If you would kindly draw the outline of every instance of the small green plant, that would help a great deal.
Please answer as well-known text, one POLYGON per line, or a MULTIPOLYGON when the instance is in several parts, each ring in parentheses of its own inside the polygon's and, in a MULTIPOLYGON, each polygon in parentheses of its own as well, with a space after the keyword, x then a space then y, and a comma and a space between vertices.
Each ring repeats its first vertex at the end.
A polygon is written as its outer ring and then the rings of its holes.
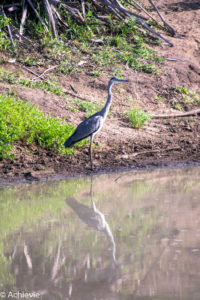
POLYGON ((99 77, 101 73, 100 70, 95 70, 91 72, 90 71, 90 76, 95 77, 95 78, 99 77))
MULTIPOLYGON (((34 143, 41 147, 45 149, 50 149, 55 152, 59 153, 68 154, 73 152, 73 149, 66 149, 62 146, 65 140, 71 134, 74 129, 74 126, 67 124, 63 125, 60 119, 55 119, 50 116, 44 116, 42 112, 35 106, 28 103, 20 99, 16 99, 14 96, 10 96, 5 94, 0 94, 0 158, 12 158, 13 156, 11 152, 13 145, 13 143, 20 140, 25 142, 28 144, 34 143)), ((79 143, 82 145, 87 143, 87 140, 79 143)))
POLYGON ((172 108, 178 110, 182 110, 182 106, 180 104, 176 103, 173 105, 172 104, 172 108))
POLYGON ((81 100, 81 101, 77 99, 73 100, 70 100, 71 104, 75 104, 76 107, 73 106, 72 108, 70 105, 70 110, 72 111, 76 111, 77 109, 77 108, 81 111, 86 112, 86 117, 88 117, 97 111, 101 109, 101 106, 91 102, 87 100, 81 100))
POLYGON ((50 78, 52 79, 47 81, 49 82, 40 81, 32 82, 34 81, 26 80, 27 79, 23 80, 23 79, 19 81, 19 84, 31 87, 32 88, 38 88, 49 92, 59 96, 65 96, 65 93, 59 83, 56 77, 54 76, 50 78))
POLYGON ((128 98, 124 100, 128 103, 133 102, 133 99, 130 97, 128 97, 128 98))
POLYGON ((132 107, 130 111, 126 113, 126 115, 133 128, 137 128, 138 129, 142 128, 145 122, 149 121, 151 119, 151 115, 148 113, 143 111, 139 108, 132 107))
POLYGON ((185 94, 186 96, 189 92, 189 91, 186 87, 177 87, 173 90, 176 92, 180 94, 185 94))
POLYGON ((192 91, 185 87, 176 87, 174 90, 179 96, 184 104, 189 104, 187 105, 193 104, 197 106, 200 105, 200 97, 196 92, 192 91))
POLYGON ((162 96, 155 96, 154 100, 155 99, 157 101, 161 101, 165 98, 162 96))
POLYGON ((19 61, 23 64, 27 66, 37 66, 42 65, 42 63, 33 57, 30 57, 28 56, 24 58, 20 58, 19 61))
POLYGON ((118 67, 114 70, 113 75, 120 78, 123 78, 123 71, 121 67, 118 67))

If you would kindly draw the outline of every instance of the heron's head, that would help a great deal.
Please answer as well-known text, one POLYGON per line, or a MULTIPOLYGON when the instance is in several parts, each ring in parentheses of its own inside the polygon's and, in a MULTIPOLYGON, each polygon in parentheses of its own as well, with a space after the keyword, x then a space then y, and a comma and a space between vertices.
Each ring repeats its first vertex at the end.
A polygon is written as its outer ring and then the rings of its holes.
POLYGON ((130 81, 126 79, 122 79, 117 77, 113 77, 110 79, 110 83, 109 81, 110 85, 111 85, 115 83, 125 82, 129 82, 130 81))

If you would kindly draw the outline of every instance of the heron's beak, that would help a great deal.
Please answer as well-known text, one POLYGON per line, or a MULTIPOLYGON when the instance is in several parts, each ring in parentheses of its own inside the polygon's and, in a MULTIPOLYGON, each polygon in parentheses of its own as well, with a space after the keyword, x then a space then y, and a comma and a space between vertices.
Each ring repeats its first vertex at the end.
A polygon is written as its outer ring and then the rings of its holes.
POLYGON ((120 79, 120 81, 126 82, 130 82, 130 80, 126 79, 120 79))

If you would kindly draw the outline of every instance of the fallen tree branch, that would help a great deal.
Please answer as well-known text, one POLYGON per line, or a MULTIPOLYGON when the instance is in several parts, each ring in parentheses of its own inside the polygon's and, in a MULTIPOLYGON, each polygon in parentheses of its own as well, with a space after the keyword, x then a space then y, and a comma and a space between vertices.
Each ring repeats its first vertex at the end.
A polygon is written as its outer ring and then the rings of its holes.
POLYGON ((59 5, 64 8, 70 13, 71 13, 74 18, 78 20, 83 24, 86 24, 86 22, 84 18, 82 16, 79 10, 75 8, 73 8, 63 2, 62 2, 59 0, 50 0, 50 3, 56 6, 60 6, 59 5))
MULTIPOLYGON (((23 35, 25 22, 26 22, 27 14, 27 3, 26 5, 25 0, 23 0, 23 9, 21 21, 19 33, 21 35, 23 35)), ((20 39, 21 41, 21 38, 20 39)))
POLYGON ((38 12, 35 8, 31 0, 27 0, 29 4, 33 10, 40 21, 41 23, 44 27, 47 32, 49 32, 49 31, 45 23, 41 17, 40 16, 38 12))
MULTIPOLYGON (((55 66, 53 66, 47 69, 39 75, 37 73, 37 76, 31 79, 34 80, 39 78, 43 80, 45 79, 42 77, 45 73, 46 73, 56 68, 57 67, 59 66, 57 65, 55 66)), ((33 72, 30 70, 28 70, 32 72, 31 73, 33 72)))
POLYGON ((173 46, 173 44, 163 37, 163 36, 156 32, 143 21, 142 19, 138 18, 135 20, 146 29, 152 33, 159 39, 163 41, 171 47, 173 46))
POLYGON ((155 31, 142 20, 144 17, 139 16, 130 11, 129 11, 123 7, 121 3, 117 0, 99 0, 102 4, 111 9, 118 18, 122 18, 123 20, 126 16, 128 17, 133 16, 136 18, 136 22, 148 31, 150 31, 156 38, 161 40, 162 41, 163 41, 171 47, 174 45, 170 42, 160 34, 155 31))
POLYGON ((173 36, 175 36, 175 34, 176 34, 174 29, 166 22, 164 18, 161 14, 159 10, 155 4, 154 4, 152 0, 149 0, 149 1, 156 11, 161 19, 165 27, 169 33, 173 36))
POLYGON ((177 147, 173 147, 165 149, 160 149, 150 150, 138 152, 133 153, 129 155, 128 154, 122 155, 120 155, 120 159, 122 158, 126 159, 138 156, 139 155, 147 154, 152 153, 158 153, 170 151, 176 150, 180 150, 180 147, 176 146, 177 147))
MULTIPOLYGON (((22 0, 21 5, 22 7, 19 13, 21 20, 20 28, 18 38, 20 42, 23 35, 24 28, 27 19, 30 14, 30 9, 34 12, 47 32, 49 32, 51 27, 55 37, 58 39, 59 37, 59 32, 58 23, 64 24, 67 28, 71 27, 65 22, 64 18, 70 14, 74 18, 76 22, 83 24, 87 26, 87 18, 86 18, 88 6, 86 0, 81 0, 77 3, 75 2, 56 0, 42 0, 38 1, 43 5, 46 11, 47 21, 41 17, 38 9, 37 2, 32 0, 22 0), (61 9, 62 13, 57 9, 59 8, 61 9)), ((92 11, 91 4, 95 7, 94 12, 94 16, 106 22, 108 14, 111 14, 111 17, 127 22, 127 18, 134 16, 138 25, 143 27, 146 31, 151 33, 158 39, 165 42, 169 47, 174 45, 153 29, 146 23, 147 17, 145 17, 136 13, 131 9, 124 7, 120 0, 91 0, 89 10, 92 11), (107 16, 98 16, 99 11, 103 12, 107 16)), ((124 0, 135 9, 140 12, 143 12, 156 22, 157 22, 141 5, 134 0, 124 0)), ((155 5, 152 0, 149 1, 156 11, 168 30, 172 35, 176 35, 174 29, 167 23, 160 13, 158 9, 155 5)), ((8 34, 14 47, 11 29, 8 24, 8 34)), ((15 10, 15 4, 12 4, 11 8, 15 10)), ((3 7, 7 7, 4 4, 2 7, 2 14, 3 12, 3 7)), ((20 4, 16 3, 19 7, 20 9, 20 4)))
POLYGON ((152 119, 161 119, 161 118, 165 119, 172 118, 187 117, 200 115, 200 109, 196 109, 198 110, 194 110, 182 113, 172 114, 166 114, 156 115, 152 115, 152 119))
POLYGON ((42 79, 40 80, 45 80, 45 79, 33 71, 26 67, 22 65, 21 66, 21 67, 30 73, 36 76, 36 77, 42 79))
POLYGON ((126 0, 125 0, 128 4, 134 6, 132 7, 136 7, 134 8, 140 11, 142 10, 142 11, 150 17, 153 21, 157 23, 156 19, 154 18, 153 17, 153 16, 146 11, 140 4, 133 0, 132 1, 134 3, 129 2, 131 1, 126 0))
POLYGON ((84 0, 81 0, 81 3, 83 16, 85 19, 86 13, 85 8, 85 4, 84 0))
POLYGON ((62 24, 67 28, 69 28, 69 25, 64 21, 63 20, 58 12, 55 7, 51 4, 52 9, 57 19, 60 23, 61 24, 62 24))
POLYGON ((48 0, 44 0, 45 9, 46 9, 49 21, 49 23, 51 26, 53 30, 54 35, 57 40, 58 36, 58 35, 56 27, 55 20, 53 14, 52 8, 48 0))

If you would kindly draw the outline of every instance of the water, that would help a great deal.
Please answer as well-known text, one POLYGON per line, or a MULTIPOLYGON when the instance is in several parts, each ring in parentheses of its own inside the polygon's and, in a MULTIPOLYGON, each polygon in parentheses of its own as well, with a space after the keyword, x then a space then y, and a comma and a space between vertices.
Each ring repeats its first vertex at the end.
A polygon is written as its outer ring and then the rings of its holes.
POLYGON ((114 299, 169 300, 200 300, 200 167, 183 167, 181 168, 155 169, 144 171, 133 171, 125 173, 102 175, 98 176, 27 184, 20 184, 0 187, 0 298, 13 299, 53 299, 110 300, 114 299))

